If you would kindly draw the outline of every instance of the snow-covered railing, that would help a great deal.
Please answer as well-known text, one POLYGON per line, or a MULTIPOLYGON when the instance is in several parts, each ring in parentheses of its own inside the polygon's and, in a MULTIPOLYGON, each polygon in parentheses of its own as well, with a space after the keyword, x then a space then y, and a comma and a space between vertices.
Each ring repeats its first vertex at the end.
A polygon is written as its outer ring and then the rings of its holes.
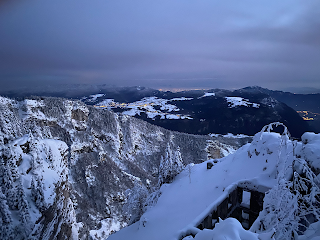
POLYGON ((223 219, 223 220, 229 217, 233 217, 239 220, 247 229, 251 226, 258 216, 263 207, 263 200, 266 190, 267 192, 270 188, 256 183, 255 180, 250 181, 246 180, 244 181, 240 181, 229 186, 225 189, 223 194, 215 201, 210 205, 196 218, 186 227, 180 231, 178 239, 180 240, 187 236, 192 235, 193 237, 203 229, 213 229, 215 225, 219 218, 223 219), (245 199, 244 192, 250 193, 249 199, 245 199), (248 217, 243 218, 243 214, 248 217), (245 201, 248 200, 249 204, 245 201))

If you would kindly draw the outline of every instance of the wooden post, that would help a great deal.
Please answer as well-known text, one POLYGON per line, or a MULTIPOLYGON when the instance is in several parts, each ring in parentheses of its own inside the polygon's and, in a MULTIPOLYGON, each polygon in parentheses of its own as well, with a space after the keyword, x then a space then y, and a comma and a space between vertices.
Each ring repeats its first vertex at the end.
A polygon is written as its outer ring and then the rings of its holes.
POLYGON ((235 208, 233 212, 231 213, 230 217, 236 218, 241 224, 242 222, 242 209, 240 207, 236 207, 238 208, 235 208))
POLYGON ((250 206, 249 224, 251 226, 258 216, 260 211, 263 209, 263 200, 265 195, 266 194, 255 191, 251 191, 250 206))
POLYGON ((238 188, 237 188, 232 192, 230 193, 229 198, 229 202, 227 203, 232 204, 231 208, 235 207, 237 205, 238 201, 238 188))
POLYGON ((259 213, 263 208, 263 200, 265 195, 266 194, 255 191, 251 191, 250 206, 251 211, 256 212, 254 213, 259 213))
POLYGON ((212 222, 212 217, 210 213, 204 220, 203 223, 203 228, 208 229, 213 229, 212 222))
POLYGON ((218 217, 219 217, 223 220, 227 217, 228 211, 228 198, 227 198, 217 207, 217 211, 218 217))
POLYGON ((239 187, 237 187, 237 199, 239 206, 242 202, 243 198, 243 188, 239 187))

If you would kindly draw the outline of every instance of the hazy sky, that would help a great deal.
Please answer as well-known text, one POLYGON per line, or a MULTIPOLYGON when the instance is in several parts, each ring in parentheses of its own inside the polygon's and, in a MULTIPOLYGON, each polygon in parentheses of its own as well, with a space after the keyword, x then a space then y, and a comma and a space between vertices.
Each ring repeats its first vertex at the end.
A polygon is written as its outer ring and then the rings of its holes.
POLYGON ((275 89, 282 89, 288 87, 311 87, 320 88, 320 0, 192 0, 62 0, 43 0, 21 1, 17 0, 0 3, 0 79, 2 88, 17 86, 32 86, 56 83, 81 83, 104 84, 128 86, 139 85, 160 88, 236 88, 254 85, 275 89))

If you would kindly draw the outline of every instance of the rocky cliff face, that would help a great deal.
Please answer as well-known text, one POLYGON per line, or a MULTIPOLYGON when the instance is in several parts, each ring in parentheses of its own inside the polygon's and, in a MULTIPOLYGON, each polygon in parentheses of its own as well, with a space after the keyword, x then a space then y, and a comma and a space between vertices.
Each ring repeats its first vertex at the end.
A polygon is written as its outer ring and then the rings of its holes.
POLYGON ((124 190, 134 187, 135 182, 144 185, 148 190, 157 185, 160 160, 164 155, 169 143, 171 151, 180 151, 184 166, 190 163, 198 163, 208 159, 221 157, 231 149, 235 149, 246 143, 250 138, 241 139, 191 135, 170 131, 131 117, 88 106, 81 102, 58 98, 39 98, 17 101, 0 97, 0 235, 1 239, 104 239, 112 232, 119 229, 127 224, 128 220, 123 216, 122 207, 125 200, 124 190))

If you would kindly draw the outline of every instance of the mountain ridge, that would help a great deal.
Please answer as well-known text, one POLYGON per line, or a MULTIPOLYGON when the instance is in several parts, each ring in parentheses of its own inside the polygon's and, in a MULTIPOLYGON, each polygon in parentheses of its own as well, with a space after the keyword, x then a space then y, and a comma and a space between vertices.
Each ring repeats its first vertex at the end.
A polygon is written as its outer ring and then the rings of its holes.
MULTIPOLYGON (((289 128, 293 136, 298 138, 306 131, 320 132, 317 122, 320 121, 320 111, 318 102, 320 102, 320 94, 295 94, 279 91, 275 91, 256 86, 247 87, 235 90, 214 89, 208 90, 193 90, 177 92, 161 91, 150 88, 140 87, 110 87, 106 85, 88 85, 87 87, 79 85, 77 86, 70 86, 65 89, 54 88, 50 90, 39 92, 36 89, 32 94, 37 95, 66 97, 70 99, 78 99, 90 105, 102 105, 103 100, 113 101, 119 105, 127 105, 145 101, 142 99, 154 97, 167 101, 171 99, 188 98, 193 98, 191 102, 183 102, 171 101, 171 105, 175 105, 180 112, 164 110, 160 111, 161 106, 154 106, 157 107, 150 111, 143 110, 135 113, 131 111, 130 114, 149 122, 166 128, 172 130, 196 134, 202 134, 215 133, 226 134, 228 133, 253 135, 265 125, 271 122, 278 121, 284 122, 289 128), (256 101, 264 110, 259 109, 254 112, 241 106, 237 106, 237 111, 228 108, 226 97, 241 97, 252 102, 256 101), (264 98, 272 98, 274 103, 272 107, 279 106, 276 110, 260 101, 264 98), (215 93, 215 96, 206 96, 213 99, 211 102, 202 97, 209 93, 215 93), (170 119, 177 119, 183 117, 184 121, 177 120, 173 121, 166 120, 166 115, 170 119), (186 117, 194 118, 190 121, 186 121, 186 117), (300 112, 295 114, 290 108, 300 112), (208 111, 222 112, 222 114, 214 113, 208 111), (160 119, 151 119, 159 115, 160 119), (257 115, 261 115, 257 120, 257 115), (306 120, 301 121, 301 117, 306 120)), ((6 95, 21 100, 32 93, 11 93, 6 95)), ((123 112, 132 108, 117 107, 117 108, 112 107, 112 111, 123 112)))

